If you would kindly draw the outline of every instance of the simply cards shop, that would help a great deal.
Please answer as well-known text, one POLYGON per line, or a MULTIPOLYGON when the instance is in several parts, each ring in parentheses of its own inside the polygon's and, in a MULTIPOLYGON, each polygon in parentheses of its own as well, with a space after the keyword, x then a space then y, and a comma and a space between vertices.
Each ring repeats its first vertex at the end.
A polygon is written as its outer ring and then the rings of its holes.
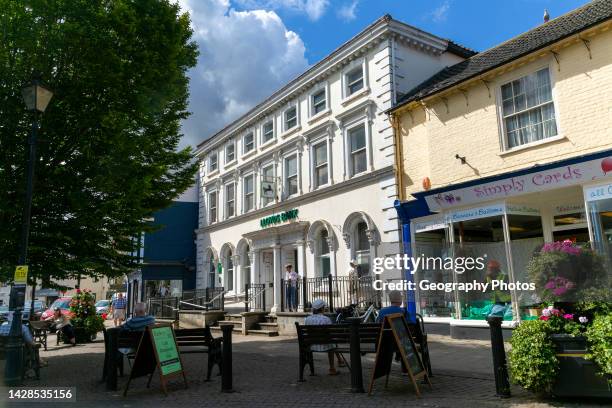
MULTIPOLYGON (((485 256, 487 268, 458 274, 451 271, 421 270, 410 276, 414 281, 425 280, 447 283, 500 279, 510 282, 529 282, 528 265, 534 254, 542 249, 546 243, 570 241, 576 245, 588 244, 600 254, 610 280, 612 268, 612 152, 606 151, 440 188, 414 193, 415 200, 395 203, 402 225, 404 252, 414 256, 446 257, 451 256, 476 257, 485 256)), ((453 335, 469 327, 486 327, 486 317, 496 305, 503 305, 504 327, 513 327, 518 321, 535 318, 537 311, 533 309, 540 300, 533 291, 514 290, 490 292, 466 292, 417 291, 410 295, 409 308, 423 315, 426 322, 448 324, 453 335)))

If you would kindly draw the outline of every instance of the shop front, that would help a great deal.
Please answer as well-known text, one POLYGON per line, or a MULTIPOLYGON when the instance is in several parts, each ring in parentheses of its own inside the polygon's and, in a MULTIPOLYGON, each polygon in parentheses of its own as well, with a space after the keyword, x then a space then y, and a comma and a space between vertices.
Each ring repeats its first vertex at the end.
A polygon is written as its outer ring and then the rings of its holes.
MULTIPOLYGON (((486 327, 485 318, 492 313, 503 315, 505 327, 511 327, 521 320, 536 318, 541 299, 538 293, 524 284, 531 282, 529 263, 549 243, 571 241, 572 246, 587 246, 596 250, 609 278, 611 274, 612 220, 612 157, 609 151, 523 170, 413 194, 416 200, 395 204, 402 221, 404 252, 412 256, 448 258, 482 258, 482 268, 464 271, 435 268, 407 273, 406 277, 417 283, 413 301, 409 306, 415 312, 421 313, 427 322, 446 323, 453 327, 469 326, 486 327), (470 282, 490 282, 494 280, 508 282, 503 287, 481 291, 435 291, 418 289, 420 281, 451 283, 470 282)), ((587 281, 587 277, 577 276, 575 286, 587 281)))

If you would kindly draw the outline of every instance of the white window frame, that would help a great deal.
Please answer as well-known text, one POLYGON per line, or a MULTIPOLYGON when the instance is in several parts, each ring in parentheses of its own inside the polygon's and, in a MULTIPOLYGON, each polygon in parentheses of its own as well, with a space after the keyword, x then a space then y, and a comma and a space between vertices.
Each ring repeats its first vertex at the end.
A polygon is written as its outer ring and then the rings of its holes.
POLYGON ((250 130, 244 134, 242 138, 242 156, 245 156, 250 153, 255 151, 257 147, 256 142, 256 137, 255 132, 254 130, 250 130), (246 150, 246 139, 250 134, 252 138, 252 148, 248 150, 246 150))
POLYGON ((233 181, 224 184, 224 219, 229 219, 236 216, 236 183, 233 181), (233 191, 233 200, 228 200, 228 195, 227 193, 230 186, 233 191), (228 210, 229 208, 230 201, 233 203, 233 214, 230 215, 228 210))
POLYGON ((262 123, 261 128, 261 147, 266 146, 273 143, 276 137, 276 127, 274 118, 270 118, 269 120, 266 120, 262 123), (269 123, 272 123, 272 136, 269 140, 265 141, 264 139, 265 135, 265 129, 264 131, 265 126, 269 123))
MULTIPOLYGON (((523 69, 516 72, 513 75, 503 78, 503 81, 498 81, 496 88, 496 96, 497 112, 499 135, 500 148, 501 154, 514 152, 540 145, 557 141, 564 138, 562 134, 559 115, 556 92, 556 75, 551 62, 539 65, 535 67, 531 67, 527 70, 523 69), (509 147, 505 119, 503 112, 503 103, 502 88, 503 86, 523 77, 536 73, 543 69, 548 69, 551 88, 551 102, 553 105, 555 122, 557 130, 557 135, 532 142, 513 147, 509 147)), ((534 107, 528 109, 534 109, 534 107)))
POLYGON ((300 190, 300 166, 299 161, 300 155, 295 151, 294 151, 283 156, 282 162, 283 170, 283 194, 285 198, 295 197, 299 194, 300 190), (296 164, 296 171, 295 175, 292 175, 291 178, 295 177, 296 181, 296 185, 297 191, 291 195, 289 192, 289 177, 287 173, 288 170, 287 161, 292 158, 295 158, 296 164))
POLYGON ((208 163, 208 168, 209 174, 217 172, 219 169, 219 162, 218 151, 214 151, 209 154, 208 163), (213 162, 212 158, 215 157, 215 167, 213 170, 213 162))
POLYGON ((283 132, 283 136, 287 135, 301 129, 300 118, 300 112, 299 103, 296 102, 288 106, 283 111, 281 115, 281 119, 283 132), (290 128, 287 127, 287 112, 291 110, 291 109, 295 109, 295 125, 290 128))
POLYGON ((218 192, 215 188, 214 190, 212 190, 207 193, 208 209, 208 225, 213 224, 219 221, 219 214, 218 207, 219 197, 218 192), (213 208, 215 212, 215 216, 213 221, 212 212, 213 208), (215 197, 214 202, 211 198, 211 197, 214 193, 215 197), (214 206, 212 204, 214 203, 214 206))
POLYGON ((230 140, 226 145, 224 149, 224 156, 225 166, 227 166, 231 165, 235 163, 237 159, 236 144, 235 140, 230 140), (230 161, 228 158, 228 152, 230 147, 233 148, 233 157, 230 161))
MULTIPOLYGON (((276 185, 277 177, 277 167, 274 162, 269 162, 262 165, 260 173, 260 178, 263 178, 264 173, 267 168, 272 168, 273 179, 275 180, 275 198, 268 203, 264 203, 264 201, 268 197, 264 197, 261 193, 259 194, 260 198, 260 207, 265 207, 274 204, 276 201, 276 196, 278 193, 278 189, 276 185)), ((261 188, 261 185, 258 187, 261 188)))
POLYGON ((256 186, 255 177, 254 173, 250 173, 243 175, 242 186, 242 213, 246 213, 252 211, 256 209, 255 205, 256 203, 256 186), (247 199, 246 186, 247 185, 246 180, 250 177, 252 180, 252 189, 251 193, 252 202, 250 210, 246 208, 247 199))
POLYGON ((364 174, 370 170, 372 157, 371 159, 370 146, 371 144, 369 123, 367 119, 362 119, 352 123, 344 128, 345 151, 346 175, 350 178, 364 174), (360 173, 355 173, 352 163, 352 158, 350 134, 352 130, 362 126, 364 127, 365 139, 365 144, 364 148, 366 153, 366 169, 360 173))
POLYGON ((344 105, 365 94, 369 92, 369 87, 368 72, 367 61, 365 57, 360 60, 358 60, 349 65, 343 70, 341 78, 342 78, 342 104, 344 105), (349 93, 348 75, 359 67, 361 67, 362 73, 362 78, 363 84, 362 88, 352 93, 349 93))
MULTIPOLYGON (((316 190, 317 189, 331 184, 330 159, 330 146, 328 137, 324 137, 314 140, 310 145, 310 163, 312 178, 312 189, 316 190), (321 145, 325 145, 327 159, 324 165, 327 167, 327 182, 323 184, 318 185, 317 174, 316 156, 315 153, 316 147, 321 145)), ((322 167, 323 165, 318 166, 322 167)))
POLYGON ((308 95, 308 110, 310 119, 315 119, 321 117, 330 112, 330 98, 329 85, 326 81, 325 83, 315 87, 308 95), (321 92, 325 92, 325 107, 322 111, 315 113, 314 96, 321 92))

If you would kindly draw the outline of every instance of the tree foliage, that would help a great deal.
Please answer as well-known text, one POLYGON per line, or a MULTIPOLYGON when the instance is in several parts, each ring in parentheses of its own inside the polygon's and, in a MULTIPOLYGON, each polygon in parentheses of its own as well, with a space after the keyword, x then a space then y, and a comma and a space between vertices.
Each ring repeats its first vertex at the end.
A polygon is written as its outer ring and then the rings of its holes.
POLYGON ((156 211, 165 207, 192 184, 196 168, 190 148, 179 150, 180 121, 187 117, 188 83, 187 70, 195 65, 197 54, 188 16, 167 0, 0 0, 0 272, 6 277, 11 275, 17 259, 26 181, 27 139, 33 117, 25 109, 20 88, 30 80, 33 71, 37 71, 55 94, 47 110, 41 117, 33 203, 29 254, 30 276, 41 278, 46 283, 80 274, 95 277, 120 275, 129 271, 134 261, 130 254, 138 246, 137 237, 149 228, 146 219, 156 211))

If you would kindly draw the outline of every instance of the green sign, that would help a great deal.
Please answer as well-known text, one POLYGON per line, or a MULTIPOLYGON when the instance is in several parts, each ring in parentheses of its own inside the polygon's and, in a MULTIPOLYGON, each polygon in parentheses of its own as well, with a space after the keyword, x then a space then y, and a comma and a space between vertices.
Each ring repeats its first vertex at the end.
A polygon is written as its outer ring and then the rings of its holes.
POLYGON ((153 337, 153 342, 158 358, 160 369, 163 376, 173 373, 178 372, 182 370, 181 363, 178 352, 173 332, 170 326, 163 326, 161 327, 155 327, 151 329, 153 337))
POLYGON ((218 262, 217 266, 217 270, 218 274, 222 274, 223 270, 221 262, 218 262))
POLYGON ((260 224, 261 228, 265 228, 272 225, 278 224, 298 218, 298 209, 292 209, 278 214, 276 214, 260 219, 260 224))

